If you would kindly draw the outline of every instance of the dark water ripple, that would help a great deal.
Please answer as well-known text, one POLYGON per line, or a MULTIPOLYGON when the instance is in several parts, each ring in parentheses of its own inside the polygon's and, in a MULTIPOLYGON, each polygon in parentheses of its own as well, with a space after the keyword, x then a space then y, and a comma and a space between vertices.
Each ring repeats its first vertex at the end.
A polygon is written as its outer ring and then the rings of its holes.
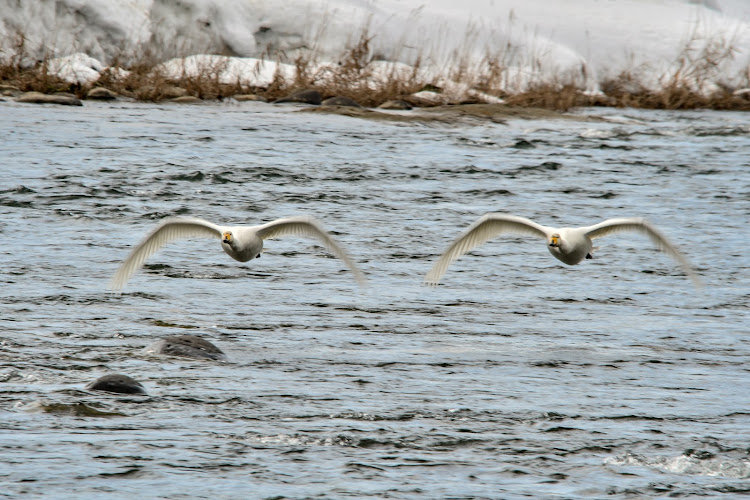
POLYGON ((750 492, 747 391, 749 379, 747 222, 750 214, 749 131, 744 114, 586 110, 579 120, 524 121, 432 127, 421 124, 376 124, 351 118, 294 113, 295 109, 248 103, 186 107, 133 104, 89 104, 75 111, 6 102, 0 104, 0 239, 0 326, 0 497, 123 498, 148 492, 159 498, 550 498, 736 497, 750 492), (439 288, 420 286, 432 262, 461 230, 486 211, 516 212, 548 225, 582 225, 617 216, 645 216, 663 229, 689 256, 708 286, 696 292, 678 267, 641 237, 613 236, 600 241, 595 260, 564 268, 536 241, 510 236, 496 239, 453 264, 439 288), (370 286, 360 290, 340 263, 310 241, 289 239, 269 241, 263 258, 244 266, 229 260, 214 241, 173 242, 150 260, 119 295, 105 291, 108 279, 134 243, 166 215, 198 216, 219 222, 258 223, 303 212, 318 217, 369 275, 370 286), (186 333, 204 336, 226 352, 227 363, 158 357, 143 348, 166 336, 186 333), (85 384, 112 371, 130 375, 145 385, 148 396, 109 395, 86 390, 85 384))

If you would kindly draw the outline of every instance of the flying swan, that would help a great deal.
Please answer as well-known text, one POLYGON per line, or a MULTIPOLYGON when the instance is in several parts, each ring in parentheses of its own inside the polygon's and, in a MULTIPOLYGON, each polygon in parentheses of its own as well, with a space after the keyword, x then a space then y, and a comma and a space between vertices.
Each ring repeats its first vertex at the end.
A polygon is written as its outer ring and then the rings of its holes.
POLYGON ((263 240, 289 235, 309 237, 316 239, 348 266, 360 284, 365 283, 365 277, 341 247, 321 226, 314 218, 302 216, 278 219, 263 225, 253 226, 222 226, 197 218, 168 218, 162 221, 143 241, 134 248, 116 272, 110 283, 110 288, 120 290, 148 258, 169 242, 180 239, 196 237, 220 238, 223 250, 236 261, 245 262, 259 257, 263 248, 263 240))
POLYGON ((701 286, 701 282, 687 260, 667 238, 646 220, 641 218, 624 218, 610 219, 595 225, 576 228, 553 228, 540 225, 526 218, 499 213, 487 213, 476 221, 457 237, 425 276, 424 282, 431 285, 437 285, 451 263, 474 248, 503 233, 519 233, 545 238, 551 255, 566 264, 575 266, 585 258, 592 258, 592 239, 625 231, 633 231, 647 235, 658 248, 678 261, 696 286, 701 286))

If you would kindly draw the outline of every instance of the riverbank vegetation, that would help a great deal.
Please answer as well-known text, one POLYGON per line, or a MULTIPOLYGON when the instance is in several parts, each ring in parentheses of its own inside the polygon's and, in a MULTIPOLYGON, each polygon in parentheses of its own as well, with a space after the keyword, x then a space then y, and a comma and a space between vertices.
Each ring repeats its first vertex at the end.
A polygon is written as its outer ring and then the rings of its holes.
POLYGON ((465 51, 442 63, 438 71, 428 57, 417 57, 411 65, 388 62, 371 49, 372 36, 366 28, 335 63, 320 63, 314 49, 291 57, 285 54, 268 52, 256 63, 258 71, 276 68, 262 83, 229 73, 232 57, 195 56, 167 62, 158 60, 147 50, 136 57, 117 58, 90 80, 72 82, 61 77, 58 60, 48 57, 29 65, 23 34, 17 35, 14 53, 0 62, 0 93, 10 96, 24 92, 67 93, 84 99, 92 89, 102 88, 111 91, 111 95, 142 101, 161 101, 170 99, 219 100, 241 96, 258 100, 275 101, 298 89, 315 89, 323 98, 342 95, 366 107, 377 107, 395 99, 417 107, 464 103, 503 103, 513 106, 543 108, 562 111, 585 106, 599 106, 672 109, 750 110, 750 67, 728 80, 721 73, 737 53, 730 40, 720 36, 708 41, 691 37, 677 59, 654 81, 654 68, 636 67, 593 82, 584 63, 578 71, 543 77, 543 71, 519 72, 519 64, 538 70, 539 62, 532 60, 518 61, 519 47, 506 45, 478 60, 465 51))

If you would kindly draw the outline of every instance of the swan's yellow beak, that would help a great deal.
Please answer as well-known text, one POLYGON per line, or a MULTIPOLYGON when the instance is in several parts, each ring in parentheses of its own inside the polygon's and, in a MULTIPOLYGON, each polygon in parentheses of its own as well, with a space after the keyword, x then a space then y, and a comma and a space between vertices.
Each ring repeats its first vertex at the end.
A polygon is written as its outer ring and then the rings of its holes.
POLYGON ((223 242, 229 244, 227 243, 231 243, 232 239, 232 235, 231 232, 225 232, 223 235, 223 242))
POLYGON ((559 245, 559 237, 557 236, 552 236, 550 239, 549 247, 558 247, 559 245))

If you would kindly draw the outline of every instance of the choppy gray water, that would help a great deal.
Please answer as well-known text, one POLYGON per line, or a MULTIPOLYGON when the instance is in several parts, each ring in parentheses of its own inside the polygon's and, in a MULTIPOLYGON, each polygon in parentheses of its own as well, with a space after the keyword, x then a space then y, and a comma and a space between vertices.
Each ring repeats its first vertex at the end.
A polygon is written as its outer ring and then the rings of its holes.
POLYGON ((735 496, 750 492, 749 319, 750 127, 747 114, 700 112, 684 113, 584 110, 604 120, 513 120, 508 123, 386 124, 251 103, 190 106, 88 103, 81 109, 45 107, 0 102, 0 326, 0 496, 144 498, 636 498, 660 496, 735 496), (690 258, 707 286, 697 292, 675 263, 639 234, 601 238, 595 259, 567 268, 550 256, 542 242, 525 237, 501 236, 454 263, 437 289, 421 286, 422 277, 457 233, 488 210, 520 214, 546 225, 588 225, 613 216, 644 216, 663 230, 690 258), (260 223, 300 213, 318 217, 367 273, 370 286, 361 290, 341 263, 311 241, 289 238, 267 242, 265 256, 246 265, 232 261, 213 240, 175 242, 153 257, 119 295, 106 291, 108 280, 131 248, 165 215, 191 215, 223 223, 260 223), (185 333, 203 336, 228 353, 225 363, 143 354, 143 348, 163 337, 185 333), (107 373, 123 373, 144 383, 148 396, 124 396, 86 391, 85 384, 107 373))

